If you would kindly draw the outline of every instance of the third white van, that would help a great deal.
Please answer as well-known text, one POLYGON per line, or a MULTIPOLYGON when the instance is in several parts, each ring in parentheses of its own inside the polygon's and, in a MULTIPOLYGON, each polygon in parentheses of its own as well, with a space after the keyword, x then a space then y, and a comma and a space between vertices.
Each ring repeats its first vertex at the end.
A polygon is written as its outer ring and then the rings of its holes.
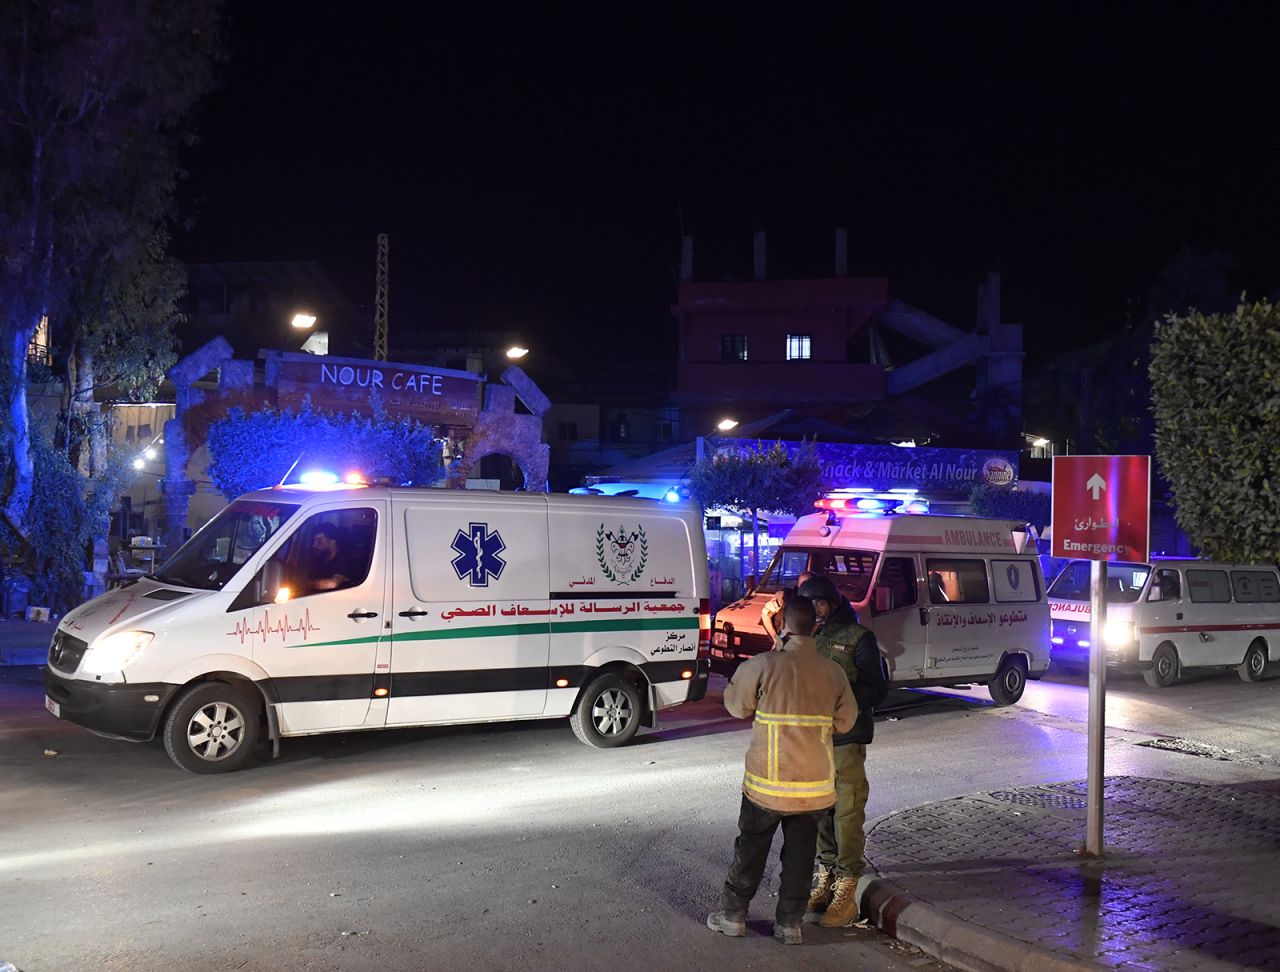
MULTIPOLYGON (((1108 563, 1106 623, 1103 638, 1108 667, 1141 672, 1152 687, 1169 687, 1186 670, 1235 669, 1244 681, 1261 681, 1270 663, 1280 659, 1280 574, 1275 566, 1227 564, 1181 559, 1154 559, 1145 563, 1108 563)), ((1086 667, 1091 646, 1090 561, 1070 561, 1049 587, 1054 661, 1070 666, 1086 667)))

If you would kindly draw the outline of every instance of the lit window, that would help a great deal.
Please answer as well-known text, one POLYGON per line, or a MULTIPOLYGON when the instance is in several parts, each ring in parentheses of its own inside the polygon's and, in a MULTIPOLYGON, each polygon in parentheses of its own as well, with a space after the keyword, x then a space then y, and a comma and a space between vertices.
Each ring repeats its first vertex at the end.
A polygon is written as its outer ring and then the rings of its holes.
POLYGON ((809 360, 811 356, 811 335, 788 335, 786 341, 786 360, 809 360))
POLYGON ((721 361, 744 361, 748 359, 747 334, 723 334, 721 338, 721 361))

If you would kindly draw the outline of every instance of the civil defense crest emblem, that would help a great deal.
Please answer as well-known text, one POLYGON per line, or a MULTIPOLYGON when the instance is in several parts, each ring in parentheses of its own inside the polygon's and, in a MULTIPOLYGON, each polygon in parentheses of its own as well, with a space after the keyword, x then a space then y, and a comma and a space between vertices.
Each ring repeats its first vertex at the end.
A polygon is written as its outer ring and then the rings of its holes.
POLYGON ((609 528, 602 522, 596 534, 596 557, 601 570, 610 581, 624 585, 632 583, 641 577, 647 565, 647 537, 642 524, 631 530, 620 524, 616 529, 609 528))

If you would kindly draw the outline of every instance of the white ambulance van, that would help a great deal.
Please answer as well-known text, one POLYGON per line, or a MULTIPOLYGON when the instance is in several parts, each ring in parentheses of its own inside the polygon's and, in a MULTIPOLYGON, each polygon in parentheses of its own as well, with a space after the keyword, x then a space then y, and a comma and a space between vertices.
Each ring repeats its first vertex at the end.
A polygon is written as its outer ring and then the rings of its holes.
MULTIPOLYGON (((1106 624, 1102 635, 1109 668, 1141 672, 1153 688, 1172 685, 1184 670, 1235 669, 1244 681, 1261 681, 1271 661, 1280 661, 1280 574, 1275 566, 1219 564, 1196 560, 1158 558, 1146 563, 1108 563, 1106 624)), ((1091 636, 1090 561, 1070 561, 1049 587, 1054 661, 1069 667, 1087 667, 1091 636)))
POLYGON ((909 515, 837 517, 829 512, 801 517, 783 543, 754 593, 717 613, 711 653, 712 669, 729 675, 743 659, 772 647, 772 639, 761 624, 761 608, 779 589, 793 587, 802 570, 827 574, 855 607, 861 623, 872 629, 888 662, 893 686, 986 685, 994 702, 1012 705, 1021 697, 1027 678, 1039 679, 1049 667, 1049 614, 1039 562, 1027 539, 1025 523, 972 517, 909 515))
POLYGON ((640 725, 655 725, 658 710, 703 697, 706 688, 710 617, 706 556, 699 509, 692 505, 603 497, 341 486, 284 487, 251 493, 232 503, 145 580, 90 600, 64 617, 51 643, 46 680, 46 707, 53 715, 109 735, 141 741, 160 733, 174 762, 196 774, 229 771, 245 765, 264 730, 277 750, 279 738, 339 731, 568 716, 576 736, 589 745, 610 748, 630 741, 640 725))

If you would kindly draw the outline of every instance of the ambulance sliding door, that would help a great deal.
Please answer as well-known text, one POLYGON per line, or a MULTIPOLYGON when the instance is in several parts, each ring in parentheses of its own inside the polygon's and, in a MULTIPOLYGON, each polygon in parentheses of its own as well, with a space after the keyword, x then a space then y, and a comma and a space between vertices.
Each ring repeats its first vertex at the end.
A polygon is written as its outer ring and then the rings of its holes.
POLYGON ((509 495, 496 502, 485 493, 441 490, 427 499, 393 498, 392 515, 405 541, 396 545, 392 585, 392 648, 388 724, 453 723, 541 715, 546 702, 551 604, 548 599, 548 546, 546 500, 536 495, 509 495))

